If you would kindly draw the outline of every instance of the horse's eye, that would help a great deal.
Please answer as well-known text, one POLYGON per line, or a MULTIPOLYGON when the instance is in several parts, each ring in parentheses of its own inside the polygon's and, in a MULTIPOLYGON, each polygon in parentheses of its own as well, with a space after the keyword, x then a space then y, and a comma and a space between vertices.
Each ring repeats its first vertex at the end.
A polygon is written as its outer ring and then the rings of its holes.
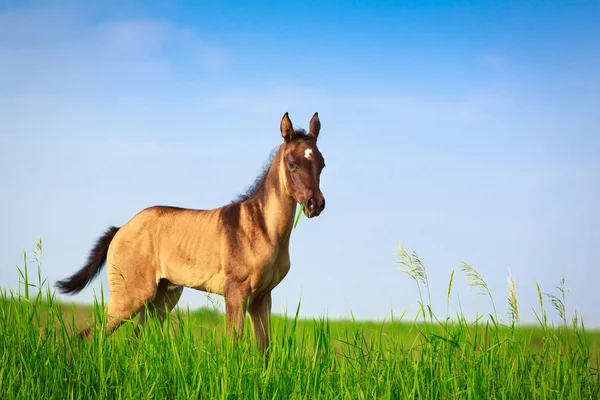
POLYGON ((293 169, 297 166, 296 165, 294 162, 290 161, 288 163, 288 167, 289 169, 293 169))

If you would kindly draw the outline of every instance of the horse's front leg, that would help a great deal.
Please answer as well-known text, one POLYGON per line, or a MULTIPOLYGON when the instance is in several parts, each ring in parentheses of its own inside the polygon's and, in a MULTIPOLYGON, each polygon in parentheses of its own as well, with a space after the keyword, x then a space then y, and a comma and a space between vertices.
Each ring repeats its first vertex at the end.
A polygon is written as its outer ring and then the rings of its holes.
MULTIPOLYGON (((254 301, 250 306, 248 310, 256 339, 258 342, 261 355, 264 355, 268 351, 271 319, 271 307, 272 303, 271 298, 271 294, 270 292, 262 297, 254 301)), ((268 359, 268 352, 266 356, 268 359)))
POLYGON ((234 338, 235 341, 243 335, 244 323, 245 316, 249 295, 248 285, 245 283, 240 283, 233 281, 228 281, 225 285, 223 293, 226 309, 227 329, 229 336, 234 338))

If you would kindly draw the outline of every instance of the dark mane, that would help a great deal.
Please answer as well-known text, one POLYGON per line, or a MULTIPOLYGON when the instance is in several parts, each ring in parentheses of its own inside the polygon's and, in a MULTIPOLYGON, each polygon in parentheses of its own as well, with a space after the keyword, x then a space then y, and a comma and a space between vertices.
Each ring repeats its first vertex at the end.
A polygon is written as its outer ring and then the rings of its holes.
POLYGON ((293 140, 302 139, 307 139, 308 137, 308 135, 305 129, 299 128, 295 128, 294 133, 292 137, 292 142, 293 140))
POLYGON ((247 188, 245 193, 239 195, 233 199, 231 203, 235 203, 242 202, 247 200, 261 187, 264 182, 269 169, 271 164, 277 153, 279 147, 275 147, 272 151, 270 155, 263 165, 262 169, 260 173, 252 184, 247 188))
MULTIPOLYGON (((261 173, 257 177, 253 183, 247 188, 245 193, 239 195, 231 201, 232 204, 242 202, 247 200, 255 194, 263 185, 269 169, 271 164, 276 156, 279 147, 275 147, 272 151, 269 157, 263 165, 261 173)), ((306 130, 300 128, 296 128, 292 137, 292 141, 297 140, 303 140, 308 139, 308 135, 306 130)))

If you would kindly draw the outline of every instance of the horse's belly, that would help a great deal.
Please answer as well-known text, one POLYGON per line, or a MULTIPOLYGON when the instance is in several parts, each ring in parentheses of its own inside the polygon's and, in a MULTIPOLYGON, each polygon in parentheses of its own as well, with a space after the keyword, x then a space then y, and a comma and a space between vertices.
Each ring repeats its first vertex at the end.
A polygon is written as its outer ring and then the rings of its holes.
POLYGON ((193 287, 194 289, 216 294, 222 294, 222 290, 225 282, 225 278, 224 274, 215 274, 198 285, 193 287))
POLYGON ((175 265, 164 268, 164 277, 173 283, 173 284, 204 291, 221 294, 225 279, 224 270, 218 265, 175 265))

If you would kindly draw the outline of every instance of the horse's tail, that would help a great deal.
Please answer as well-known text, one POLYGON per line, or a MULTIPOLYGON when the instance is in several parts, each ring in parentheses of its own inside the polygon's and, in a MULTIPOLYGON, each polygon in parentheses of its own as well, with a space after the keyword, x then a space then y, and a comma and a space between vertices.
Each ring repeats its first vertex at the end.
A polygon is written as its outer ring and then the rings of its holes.
POLYGON ((96 277, 102 268, 106 260, 109 246, 115 235, 120 228, 114 227, 110 227, 97 241, 89 255, 87 262, 83 268, 67 279, 59 281, 56 284, 60 292, 67 294, 75 294, 81 291, 96 277))

